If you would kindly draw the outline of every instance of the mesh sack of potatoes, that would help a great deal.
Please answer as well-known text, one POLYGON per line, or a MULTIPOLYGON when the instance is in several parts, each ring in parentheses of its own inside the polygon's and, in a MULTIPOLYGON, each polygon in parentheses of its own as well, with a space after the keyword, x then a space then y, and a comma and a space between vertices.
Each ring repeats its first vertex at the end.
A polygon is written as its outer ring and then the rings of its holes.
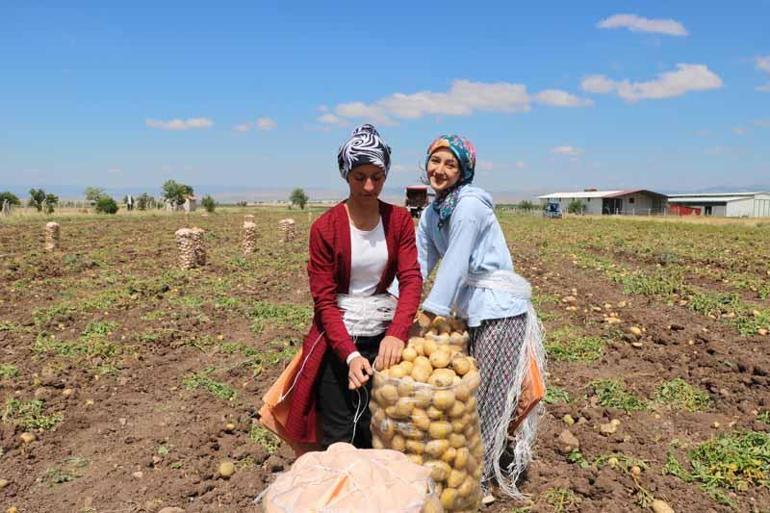
POLYGON ((258 500, 262 499, 262 508, 265 513, 302 513, 313 512, 336 513, 365 512, 378 513, 442 513, 443 511, 428 469, 413 463, 404 455, 396 451, 368 449, 358 449, 347 443, 335 443, 325 451, 309 452, 298 458, 289 471, 280 475, 258 500))
POLYGON ((475 360, 467 354, 468 332, 461 323, 437 317, 422 336, 411 337, 402 354, 402 361, 386 370, 375 372, 371 402, 373 447, 393 449, 404 453, 413 461, 429 468, 444 510, 456 512, 475 511, 479 506, 481 498, 480 480, 483 468, 483 447, 480 432, 476 395, 480 382, 480 377, 475 360))

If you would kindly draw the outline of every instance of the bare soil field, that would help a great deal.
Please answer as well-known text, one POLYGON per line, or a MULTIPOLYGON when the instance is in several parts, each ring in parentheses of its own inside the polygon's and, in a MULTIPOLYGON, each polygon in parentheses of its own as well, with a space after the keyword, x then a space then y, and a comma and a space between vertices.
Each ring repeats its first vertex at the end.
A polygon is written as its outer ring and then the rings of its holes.
MULTIPOLYGON (((187 512, 258 512, 254 498, 293 461, 291 452, 257 424, 262 395, 297 349, 313 313, 305 272, 308 213, 274 209, 215 212, 211 214, 54 217, 61 225, 62 241, 59 251, 43 251, 44 217, 33 216, 0 225, 0 454, 0 506, 23 512, 158 512, 172 506, 187 512), (186 272, 178 269, 174 233, 180 227, 204 228, 208 264, 186 272), (260 235, 256 254, 241 254, 241 227, 244 213, 254 213, 260 235), (282 243, 277 220, 291 216, 297 220, 297 240, 282 243), (234 462, 235 474, 223 479, 217 470, 221 461, 234 462)), ((531 497, 526 503, 499 499, 484 512, 608 512, 651 511, 652 501, 663 501, 677 512, 770 512, 770 225, 666 223, 588 218, 550 220, 500 213, 517 271, 534 283, 536 304, 547 331, 549 393, 535 460, 520 488, 531 497)))

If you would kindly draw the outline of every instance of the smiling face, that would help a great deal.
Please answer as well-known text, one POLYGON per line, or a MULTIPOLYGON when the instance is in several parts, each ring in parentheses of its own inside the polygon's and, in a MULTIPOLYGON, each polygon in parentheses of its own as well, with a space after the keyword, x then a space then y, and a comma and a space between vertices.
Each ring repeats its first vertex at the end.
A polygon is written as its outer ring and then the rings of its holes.
POLYGON ((427 164, 427 173, 430 184, 436 193, 441 193, 448 190, 458 182, 461 176, 461 171, 459 163, 454 154, 448 148, 440 148, 431 154, 427 164))
POLYGON ((366 164, 353 168, 348 175, 348 180, 350 191, 350 198, 358 202, 376 202, 382 190, 386 176, 384 171, 378 166, 371 164, 366 164))

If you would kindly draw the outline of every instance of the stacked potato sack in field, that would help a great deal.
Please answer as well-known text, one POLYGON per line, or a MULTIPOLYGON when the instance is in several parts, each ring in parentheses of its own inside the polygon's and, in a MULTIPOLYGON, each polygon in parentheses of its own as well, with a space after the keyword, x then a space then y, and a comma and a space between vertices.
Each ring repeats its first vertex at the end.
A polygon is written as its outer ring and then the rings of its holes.
POLYGON ((45 227, 45 250, 49 251, 53 251, 58 249, 60 241, 60 225, 55 222, 48 222, 45 227))
POLYGON ((243 226, 243 236, 242 247, 244 255, 252 254, 256 251, 257 245, 257 225, 252 221, 244 221, 243 226))
POLYGON ((205 249, 203 245, 203 230, 199 228, 183 228, 176 231, 175 234, 179 252, 179 265, 184 269, 190 269, 196 267, 205 265, 206 257, 205 249))
POLYGON ((375 372, 371 403, 373 443, 375 448, 388 448, 406 453, 412 461, 430 468, 443 508, 447 511, 465 512, 476 511, 481 501, 480 479, 483 471, 483 449, 475 394, 480 384, 480 377, 475 360, 467 354, 468 333, 462 321, 437 317, 423 337, 412 337, 402 354, 402 362, 382 372, 375 372))
POLYGON ((282 234, 283 240, 284 242, 288 242, 294 240, 296 233, 296 224, 294 219, 288 218, 279 221, 279 228, 282 234))

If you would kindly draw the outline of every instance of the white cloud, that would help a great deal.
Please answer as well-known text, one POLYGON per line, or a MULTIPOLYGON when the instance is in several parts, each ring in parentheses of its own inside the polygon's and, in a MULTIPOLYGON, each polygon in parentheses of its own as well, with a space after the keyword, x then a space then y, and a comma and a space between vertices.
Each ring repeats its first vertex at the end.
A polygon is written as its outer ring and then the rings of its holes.
POLYGON ((770 119, 759 119, 759 120, 752 121, 754 125, 759 127, 766 128, 770 128, 770 119))
POLYGON ((345 126, 349 125, 348 121, 332 113, 327 112, 316 118, 320 123, 328 125, 345 126))
POLYGON ((527 167, 526 163, 523 161, 518 161, 513 165, 518 169, 523 169, 527 167))
POLYGON ((612 80, 602 75, 592 75, 583 79, 581 86, 585 91, 603 94, 613 92, 628 102, 634 102, 646 99, 660 99, 680 96, 688 92, 722 88, 722 79, 705 65, 695 64, 677 64, 677 70, 660 73, 656 79, 645 82, 631 82, 627 80, 619 81, 612 80))
POLYGON ((745 134, 748 130, 744 127, 734 127, 732 130, 734 134, 741 136, 745 134))
POLYGON ((760 92, 766 92, 764 93, 770 92, 770 83, 764 85, 756 87, 755 89, 760 92))
POLYGON ((587 106, 592 104, 592 100, 579 98, 569 93, 555 89, 543 91, 533 96, 528 93, 526 86, 522 84, 503 82, 488 83, 465 80, 455 80, 446 92, 422 91, 410 94, 396 93, 367 104, 359 101, 340 104, 334 108, 334 118, 323 115, 317 119, 326 123, 338 122, 338 118, 363 118, 382 124, 395 124, 397 119, 415 119, 430 115, 468 116, 478 111, 514 113, 530 111, 532 102, 561 107, 587 106))
POLYGON ((256 120, 255 125, 257 129, 265 131, 269 131, 273 129, 277 126, 276 122, 272 119, 268 117, 261 117, 256 120))
POLYGON ((250 122, 246 122, 235 126, 233 129, 238 132, 244 133, 250 131, 252 127, 252 125, 250 122))
POLYGON ((760 56, 756 58, 755 63, 758 70, 770 73, 770 55, 765 56, 760 56))
POLYGON ((119 168, 111 168, 107 170, 108 175, 109 174, 114 174, 112 175, 122 174, 122 170, 119 168))
POLYGON ((678 21, 671 19, 654 19, 646 18, 633 14, 616 14, 602 20, 597 25, 598 28, 609 29, 626 28, 633 32, 639 32, 656 33, 674 36, 686 36, 688 33, 684 26, 678 21))
POLYGON ((549 89, 536 94, 535 99, 540 103, 547 105, 561 107, 577 107, 590 106, 594 104, 593 100, 581 98, 564 91, 553 89, 549 89))
POLYGON ((583 150, 569 145, 561 145, 563 146, 558 146, 551 149, 551 153, 555 154, 564 155, 572 157, 576 157, 580 156, 583 152, 583 150))
POLYGON ((146 126, 165 130, 178 131, 193 129, 206 128, 213 126, 213 120, 206 118, 190 118, 186 120, 178 119, 166 120, 146 119, 145 122, 146 126))

